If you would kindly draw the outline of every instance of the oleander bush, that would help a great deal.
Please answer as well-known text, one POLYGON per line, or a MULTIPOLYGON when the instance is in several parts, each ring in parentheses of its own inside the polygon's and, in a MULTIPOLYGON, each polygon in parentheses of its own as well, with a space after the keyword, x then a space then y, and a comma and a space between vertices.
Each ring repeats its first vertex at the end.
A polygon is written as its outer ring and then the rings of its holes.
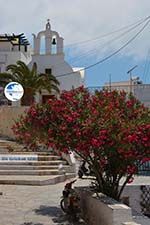
POLYGON ((16 138, 29 146, 35 148, 37 143, 43 143, 56 150, 61 154, 62 152, 67 153, 73 151, 88 163, 94 172, 98 190, 109 196, 119 200, 122 192, 126 184, 132 182, 135 174, 136 174, 138 166, 150 159, 150 113, 148 109, 136 99, 132 94, 128 94, 123 91, 107 91, 109 90, 96 91, 93 95, 86 89, 81 87, 70 91, 64 91, 58 98, 54 97, 50 99, 45 105, 33 105, 29 110, 25 116, 20 118, 15 124, 13 128, 16 138), (124 181, 120 190, 119 186, 120 180, 124 177, 124 181))

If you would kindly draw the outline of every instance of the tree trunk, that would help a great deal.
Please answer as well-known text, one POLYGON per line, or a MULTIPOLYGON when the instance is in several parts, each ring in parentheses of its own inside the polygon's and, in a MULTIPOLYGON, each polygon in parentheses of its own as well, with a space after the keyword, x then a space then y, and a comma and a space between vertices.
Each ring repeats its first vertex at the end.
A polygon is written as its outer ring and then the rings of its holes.
POLYGON ((33 104, 34 102, 34 93, 32 88, 25 88, 24 90, 24 94, 21 100, 21 105, 25 106, 29 106, 33 104))

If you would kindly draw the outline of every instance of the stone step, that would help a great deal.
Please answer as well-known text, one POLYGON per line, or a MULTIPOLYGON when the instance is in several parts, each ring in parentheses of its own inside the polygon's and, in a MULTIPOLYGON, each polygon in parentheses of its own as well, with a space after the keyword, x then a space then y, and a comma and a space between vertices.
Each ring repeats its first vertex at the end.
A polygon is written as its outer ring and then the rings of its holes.
MULTIPOLYGON (((45 165, 47 166, 43 165, 45 166, 42 165, 38 166, 22 165, 0 165, 0 170, 57 170, 59 169, 59 165, 45 165)), ((65 165, 63 165, 63 168, 64 170, 69 168, 69 166, 65 165)))
POLYGON ((42 151, 44 150, 38 151, 39 150, 35 151, 24 149, 13 149, 13 150, 6 148, 0 148, 0 154, 20 154, 18 155, 23 154, 31 154, 46 155, 53 155, 51 154, 56 155, 56 153, 49 150, 50 151, 42 151))
POLYGON ((9 152, 6 148, 6 150, 0 150, 0 154, 5 154, 3 153, 8 154, 9 154, 9 152), (5 152, 4 153, 4 151, 5 151, 5 152))
MULTIPOLYGON (((51 154, 52 155, 46 155, 40 154, 42 155, 38 155, 37 160, 40 161, 46 161, 57 160, 61 160, 61 157, 51 154)), ((8 153, 8 155, 12 155, 11 156, 14 154, 8 153)), ((0 154, 5 156, 7 154, 2 154, 0 154)), ((29 154, 24 154, 27 155, 29 154)))
POLYGON ((3 148, 11 147, 15 149, 22 149, 26 147, 17 145, 9 144, 0 144, 0 149, 3 148))
POLYGON ((42 156, 44 155, 39 155, 38 157, 38 161, 43 161, 56 160, 60 160, 61 158, 61 157, 54 155, 42 156))
POLYGON ((7 141, 9 142, 1 141, 0 142, 0 146, 4 146, 13 145, 14 143, 15 142, 7 141))
POLYGON ((18 155, 24 154, 28 154, 31 155, 29 154, 36 155, 44 155, 42 156, 49 155, 47 156, 51 155, 54 155, 55 157, 55 153, 48 151, 50 152, 38 151, 35 152, 31 151, 8 151, 8 149, 4 150, 1 150, 0 148, 0 154, 5 154, 3 155, 10 154, 12 155, 17 154, 15 155, 19 154, 18 155))
POLYGON ((20 145, 13 142, 0 142, 0 147, 5 146, 22 146, 24 145, 20 145))
POLYGON ((30 159, 22 161, 18 158, 15 162, 11 157, 10 161, 0 161, 0 184, 8 184, 13 185, 11 184, 20 185, 43 185, 54 184, 56 183, 65 181, 66 179, 75 177, 75 174, 71 172, 74 171, 71 166, 68 165, 67 161, 63 160, 60 156, 58 156, 53 152, 47 149, 40 148, 41 146, 35 151, 33 151, 30 149, 25 148, 24 146, 12 141, 0 140, 0 154, 5 156, 7 153, 9 156, 18 155, 37 155, 37 161, 35 160, 32 161, 28 160, 30 159), (61 167, 59 171, 59 165, 62 163, 63 167, 62 169, 61 167))
POLYGON ((0 184, 15 185, 34 185, 36 186, 49 185, 58 183, 63 182, 67 179, 70 179, 75 177, 75 175, 74 173, 70 173, 68 174, 59 175, 41 176, 24 176, 26 175, 18 176, 0 176, 0 184))
MULTIPOLYGON (((7 144, 1 144, 0 142, 0 149, 3 148, 11 147, 15 149, 28 149, 29 151, 30 148, 23 146, 25 145, 21 145, 7 144)), ((36 148, 39 149, 40 149, 44 151, 44 150, 47 151, 47 148, 43 148, 39 146, 39 147, 36 148)))
POLYGON ((52 170, 0 170, 0 175, 11 175, 9 176, 14 175, 29 175, 31 176, 36 175, 40 176, 47 175, 59 175, 65 173, 62 171, 57 170, 59 169, 52 169, 54 170, 50 169, 52 170))
MULTIPOLYGON (((13 146, 11 147, 16 146, 18 147, 20 145, 16 145, 10 142, 11 143, 8 143, 0 142, 0 148, 6 147, 9 146, 13 146)), ((24 147, 22 146, 21 146, 19 147, 24 147)))
POLYGON ((3 162, 1 160, 0 165, 0 166, 5 165, 5 166, 18 165, 18 166, 21 165, 37 166, 44 166, 55 165, 59 165, 61 164, 66 165, 67 163, 66 161, 62 160, 51 160, 47 161, 31 161, 33 162, 29 161, 31 162, 27 161, 21 161, 23 162, 19 161, 15 161, 3 162))
MULTIPOLYGON (((0 151, 4 151, 4 152, 10 148, 15 152, 20 151, 22 153, 24 151, 29 152, 33 152, 32 150, 22 145, 16 144, 10 144, 12 143, 8 144, 9 143, 5 144, 7 143, 3 144, 5 143, 0 143, 0 151)), ((49 149, 45 148, 44 149, 39 147, 36 151, 39 152, 49 153, 50 151, 49 149)))
MULTIPOLYGON (((4 144, 5 143, 0 143, 0 148, 7 147, 9 146, 13 148, 20 149, 18 148, 23 149, 24 148, 25 149, 29 149, 29 148, 23 145, 15 144, 10 143, 4 144)), ((40 149, 44 149, 40 146, 38 146, 37 149, 39 148, 40 149)), ((45 147, 45 149, 46 149, 46 148, 45 147)))

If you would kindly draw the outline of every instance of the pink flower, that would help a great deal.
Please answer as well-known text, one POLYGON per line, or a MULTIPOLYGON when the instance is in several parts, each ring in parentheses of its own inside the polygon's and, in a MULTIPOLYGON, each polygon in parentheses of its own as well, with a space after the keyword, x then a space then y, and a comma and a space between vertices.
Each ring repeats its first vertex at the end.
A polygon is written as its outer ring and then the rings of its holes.
POLYGON ((129 142, 133 142, 137 141, 137 135, 135 134, 130 135, 128 136, 128 140, 129 142))
POLYGON ((149 162, 150 161, 150 157, 148 158, 149 157, 145 157, 142 161, 142 163, 149 162))
POLYGON ((128 184, 132 183, 134 180, 133 176, 132 178, 129 179, 128 184))
POLYGON ((100 139, 92 138, 91 143, 93 147, 98 147, 96 148, 100 147, 103 143, 100 139))

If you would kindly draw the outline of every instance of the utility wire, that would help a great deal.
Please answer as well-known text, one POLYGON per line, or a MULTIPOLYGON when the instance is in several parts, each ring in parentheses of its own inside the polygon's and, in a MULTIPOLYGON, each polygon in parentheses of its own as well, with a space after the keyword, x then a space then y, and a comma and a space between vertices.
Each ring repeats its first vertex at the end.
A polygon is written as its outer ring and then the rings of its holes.
POLYGON ((82 41, 69 44, 64 47, 66 47, 74 45, 79 45, 93 41, 106 37, 118 32, 119 32, 128 28, 137 24, 138 23, 142 23, 146 21, 146 20, 150 18, 150 16, 147 17, 143 19, 138 20, 138 21, 127 26, 125 26, 121 28, 111 32, 104 34, 100 36, 95 37, 95 38, 82 41))
POLYGON ((139 20, 138 21, 131 24, 123 27, 119 29, 117 29, 111 32, 95 37, 91 39, 85 40, 78 42, 71 43, 64 46, 64 48, 67 48, 71 46, 72 48, 72 46, 75 47, 78 45, 83 45, 89 42, 96 41, 96 40, 100 40, 100 39, 111 35, 122 31, 128 29, 128 28, 133 26, 137 24, 145 22, 149 17, 150 19, 150 16, 147 17, 139 20))
MULTIPOLYGON (((104 47, 112 42, 117 40, 121 37, 127 33, 128 33, 145 22, 147 20, 150 18, 150 16, 149 16, 145 18, 137 21, 137 22, 130 24, 132 25, 125 26, 119 29, 108 33, 100 36, 96 38, 80 42, 79 42, 76 44, 91 42, 89 41, 96 40, 100 40, 100 38, 109 36, 118 32, 126 29, 130 27, 132 27, 126 31, 118 36, 108 41, 103 44, 96 46, 96 48, 87 51, 77 57, 73 57, 69 60, 73 61, 70 63, 74 64, 72 63, 76 63, 81 59, 83 58, 81 57, 86 57, 92 53, 96 53, 98 50, 97 48, 102 46, 101 50, 105 48, 104 47)), ((57 63, 53 65, 56 69, 57 65, 58 67, 62 65, 64 65, 63 61, 62 63, 57 63)), ((64 47, 68 46, 72 46, 75 44, 69 44, 64 47)))
POLYGON ((117 50, 111 54, 107 56, 101 60, 84 68, 76 71, 76 72, 67 73, 56 76, 57 77, 61 77, 65 76, 78 72, 85 70, 87 70, 91 68, 96 66, 97 65, 102 63, 106 61, 118 53, 122 50, 127 46, 140 35, 140 33, 144 32, 143 31, 148 25, 150 21, 150 19, 149 21, 150 17, 149 17, 145 20, 148 20, 144 26, 128 41, 122 46, 117 50))
MULTIPOLYGON (((135 25, 126 31, 120 34, 116 37, 111 39, 111 40, 108 41, 103 44, 95 46, 97 47, 93 49, 85 52, 82 54, 78 56, 80 57, 74 57, 70 59, 73 60, 71 63, 72 64, 77 62, 84 57, 86 57, 92 53, 94 53, 98 52, 98 48, 101 47, 100 51, 113 42, 118 40, 124 36, 138 27, 146 21, 141 21, 143 22, 136 23, 136 25, 135 25)), ((57 63, 54 65, 52 65, 56 67, 54 68, 57 68, 62 65, 64 64, 62 63, 57 63)))
MULTIPOLYGON (((127 34, 132 31, 136 28, 140 26, 140 25, 144 23, 142 22, 141 22, 137 24, 133 27, 122 33, 116 37, 115 37, 103 44, 96 46, 96 48, 88 51, 83 54, 79 56, 75 62, 79 59, 85 56, 87 56, 87 53, 96 52, 99 50, 97 48, 102 46, 102 48, 103 48, 108 45, 115 41, 119 40, 121 38, 127 34)), ((74 59, 75 58, 76 60, 75 56, 74 58, 71 59, 74 59)), ((74 64, 74 61, 73 62, 74 64)))

